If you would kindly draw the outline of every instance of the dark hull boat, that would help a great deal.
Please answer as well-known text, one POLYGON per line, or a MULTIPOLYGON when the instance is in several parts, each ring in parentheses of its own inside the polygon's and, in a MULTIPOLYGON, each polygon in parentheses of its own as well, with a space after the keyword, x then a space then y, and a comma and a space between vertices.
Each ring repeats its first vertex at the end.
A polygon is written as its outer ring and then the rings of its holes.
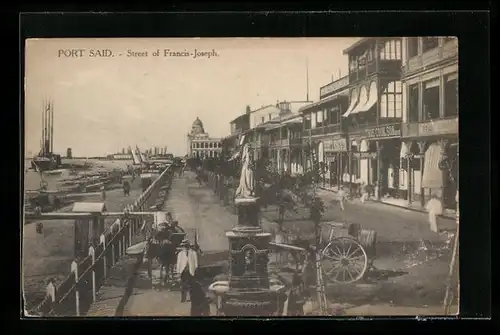
POLYGON ((50 102, 44 103, 42 115, 42 130, 41 149, 38 155, 33 158, 31 162, 31 166, 34 170, 42 172, 57 169, 61 164, 61 156, 53 153, 53 120, 54 122, 53 104, 50 102))

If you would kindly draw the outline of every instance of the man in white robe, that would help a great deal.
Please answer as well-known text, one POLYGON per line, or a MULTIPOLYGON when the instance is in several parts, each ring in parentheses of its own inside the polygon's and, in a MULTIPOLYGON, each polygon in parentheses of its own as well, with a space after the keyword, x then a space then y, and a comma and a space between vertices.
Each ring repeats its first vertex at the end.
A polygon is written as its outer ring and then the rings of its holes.
POLYGON ((180 245, 181 250, 179 252, 177 256, 177 265, 176 269, 178 274, 180 275, 181 283, 181 302, 186 302, 190 284, 194 278, 196 271, 198 267, 198 257, 197 253, 193 248, 189 240, 183 240, 180 245))

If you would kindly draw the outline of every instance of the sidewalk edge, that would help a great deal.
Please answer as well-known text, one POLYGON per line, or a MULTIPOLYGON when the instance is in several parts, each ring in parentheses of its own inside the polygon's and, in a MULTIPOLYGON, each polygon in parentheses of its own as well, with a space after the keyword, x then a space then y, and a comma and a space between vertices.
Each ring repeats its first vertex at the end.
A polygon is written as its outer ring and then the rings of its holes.
POLYGON ((137 276, 138 271, 143 261, 143 257, 138 257, 138 260, 135 262, 131 272, 127 280, 126 287, 124 293, 120 299, 115 311, 115 316, 123 316, 123 313, 126 305, 129 299, 133 292, 134 286, 137 276))
MULTIPOLYGON (((371 199, 366 202, 372 202, 394 207, 421 213, 427 213, 427 211, 426 210, 412 207, 403 206, 378 200, 371 199)), ((444 215, 438 215, 438 217, 449 220, 456 220, 456 216, 444 215)), ((321 189, 328 192, 337 193, 334 191, 326 188, 320 187, 319 188, 321 189)))

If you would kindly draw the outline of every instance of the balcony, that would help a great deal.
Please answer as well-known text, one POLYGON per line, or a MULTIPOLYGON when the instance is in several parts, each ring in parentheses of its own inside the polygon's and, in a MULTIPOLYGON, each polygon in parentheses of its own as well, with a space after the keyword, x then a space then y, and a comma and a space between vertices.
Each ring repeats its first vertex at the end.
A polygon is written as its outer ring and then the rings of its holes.
POLYGON ((440 46, 408 59, 407 63, 403 67, 403 74, 408 75, 412 73, 420 70, 424 68, 428 68, 438 64, 449 59, 451 59, 458 55, 458 41, 455 39, 447 42, 440 46))
POLYGON ((392 76, 397 76, 401 74, 401 60, 378 60, 379 66, 378 71, 376 61, 370 61, 367 65, 360 68, 356 71, 351 71, 349 75, 349 81, 351 84, 358 81, 362 80, 374 74, 378 74, 392 76))
POLYGON ((314 136, 332 134, 341 132, 341 128, 340 124, 331 124, 333 125, 328 125, 304 131, 303 133, 303 137, 314 136))
POLYGON ((348 86, 349 84, 349 76, 345 76, 332 82, 331 83, 320 88, 320 99, 322 99, 328 96, 333 94, 338 91, 348 86))

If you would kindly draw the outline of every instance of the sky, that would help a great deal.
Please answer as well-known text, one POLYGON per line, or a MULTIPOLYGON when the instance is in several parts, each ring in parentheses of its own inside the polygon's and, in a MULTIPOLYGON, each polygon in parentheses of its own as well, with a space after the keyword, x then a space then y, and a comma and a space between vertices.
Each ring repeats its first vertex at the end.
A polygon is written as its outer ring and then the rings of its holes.
POLYGON ((319 88, 346 74, 348 65, 343 50, 356 42, 359 38, 279 38, 127 39, 32 39, 26 41, 25 66, 25 152, 38 153, 40 147, 43 101, 51 98, 54 109, 54 152, 63 154, 71 147, 74 156, 100 156, 119 152, 124 148, 137 145, 143 150, 156 146, 165 147, 175 155, 184 155, 187 151, 185 138, 197 116, 202 120, 206 132, 212 137, 226 137, 230 131, 229 121, 244 113, 247 105, 254 109, 281 101, 305 101, 307 92, 306 67, 309 74, 309 99, 316 102, 319 98, 319 88), (206 53, 182 57, 165 53, 166 48, 171 52, 206 53), (113 53, 113 57, 98 57, 96 52, 108 49, 113 53), (206 56, 214 49, 218 56, 206 56), (129 57, 129 51, 137 54, 129 57))

